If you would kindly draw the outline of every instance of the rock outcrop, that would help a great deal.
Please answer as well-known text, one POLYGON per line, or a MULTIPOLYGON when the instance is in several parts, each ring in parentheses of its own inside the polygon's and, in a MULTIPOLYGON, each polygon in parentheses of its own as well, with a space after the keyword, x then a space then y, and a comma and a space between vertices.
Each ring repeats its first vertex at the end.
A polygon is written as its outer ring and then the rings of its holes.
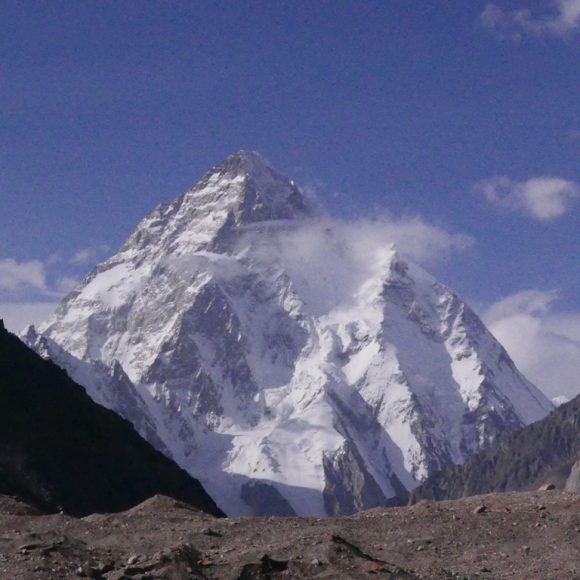
POLYGON ((536 489, 545 484, 552 484, 557 488, 573 489, 578 481, 578 460, 580 456, 580 395, 571 401, 560 406, 544 419, 509 435, 500 442, 476 454, 462 466, 451 466, 431 476, 411 493, 411 503, 424 499, 451 499, 485 493, 536 489))
POLYGON ((571 470, 567 480, 565 484, 565 490, 580 493, 580 459, 573 464, 571 470))

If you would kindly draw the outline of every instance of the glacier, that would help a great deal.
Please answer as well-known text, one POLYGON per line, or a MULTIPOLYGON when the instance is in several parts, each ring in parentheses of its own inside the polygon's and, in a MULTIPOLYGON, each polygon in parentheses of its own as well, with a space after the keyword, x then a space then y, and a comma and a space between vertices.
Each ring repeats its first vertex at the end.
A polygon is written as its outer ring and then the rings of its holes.
POLYGON ((198 184, 171 203, 160 205, 143 220, 118 253, 96 267, 63 301, 53 316, 36 329, 30 326, 22 336, 29 346, 63 367, 98 402, 130 420, 144 437, 198 479, 227 515, 343 515, 385 503, 415 487, 432 472, 450 463, 463 463, 471 454, 509 431, 541 419, 554 407, 517 369, 510 358, 467 304, 390 244, 380 246, 364 268, 347 259, 349 244, 321 221, 295 183, 270 167, 258 153, 240 151, 209 171, 198 184), (304 231, 315 233, 306 242, 317 243, 323 259, 313 264, 301 250, 304 231))

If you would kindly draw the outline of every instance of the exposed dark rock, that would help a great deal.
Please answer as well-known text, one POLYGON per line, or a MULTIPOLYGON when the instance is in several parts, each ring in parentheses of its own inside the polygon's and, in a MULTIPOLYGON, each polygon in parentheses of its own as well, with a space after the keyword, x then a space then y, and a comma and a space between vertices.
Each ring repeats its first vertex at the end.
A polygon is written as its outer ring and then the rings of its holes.
POLYGON ((244 566, 241 573, 236 580, 270 580, 275 573, 285 572, 288 568, 288 561, 278 561, 273 559, 267 554, 261 558, 259 563, 251 563, 244 566))
POLYGON ((450 499, 500 491, 530 490, 537 489, 542 485, 548 483, 562 489, 571 475, 572 467, 580 457, 580 395, 571 401, 560 406, 545 418, 513 433, 507 435, 500 441, 474 455, 462 466, 452 465, 432 475, 420 486, 411 493, 410 500, 411 504, 423 499, 450 499))
MULTIPOLYGON (((365 552, 359 547, 353 543, 338 535, 333 534, 330 539, 328 554, 329 562, 337 567, 341 567, 345 565, 345 561, 360 560, 367 562, 362 567, 365 572, 370 573, 378 573, 387 574, 391 578, 412 578, 413 576, 398 566, 389 563, 381 559, 372 556, 365 552)), ((349 563, 344 567, 352 568, 354 563, 349 563)))
POLYGON ((328 515, 349 515, 361 510, 384 505, 387 501, 379 486, 365 467, 362 459, 354 447, 346 441, 340 449, 332 455, 326 454, 323 459, 323 467, 326 481, 323 496, 326 510, 328 515))
POLYGON ((252 480, 243 484, 241 491, 241 497, 251 509, 254 516, 265 516, 269 515, 286 517, 296 515, 290 504, 273 485, 260 481, 252 480))

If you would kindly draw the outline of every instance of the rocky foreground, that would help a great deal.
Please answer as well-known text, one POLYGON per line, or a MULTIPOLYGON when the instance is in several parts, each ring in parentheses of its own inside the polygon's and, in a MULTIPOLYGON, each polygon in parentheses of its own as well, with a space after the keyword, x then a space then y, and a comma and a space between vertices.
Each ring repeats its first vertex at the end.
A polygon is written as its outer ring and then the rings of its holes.
POLYGON ((113 514, 95 514, 79 519, 62 514, 43 515, 27 505, 5 496, 0 496, 0 578, 14 580, 40 578, 175 579, 198 578, 218 579, 315 578, 482 578, 569 579, 580 578, 580 494, 557 491, 539 491, 488 495, 437 503, 423 501, 409 508, 378 508, 348 517, 318 519, 298 518, 270 518, 218 519, 195 510, 187 505, 163 496, 156 496, 125 512, 113 514))

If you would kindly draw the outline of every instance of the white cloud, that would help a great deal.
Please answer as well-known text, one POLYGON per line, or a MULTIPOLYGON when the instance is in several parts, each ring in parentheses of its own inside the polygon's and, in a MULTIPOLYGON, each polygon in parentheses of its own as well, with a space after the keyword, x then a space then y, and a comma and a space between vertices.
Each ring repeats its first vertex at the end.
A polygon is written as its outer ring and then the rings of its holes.
POLYGON ((494 3, 487 4, 480 17, 483 26, 501 35, 520 40, 525 33, 540 36, 549 36, 564 37, 576 31, 580 26, 580 0, 552 0, 550 3, 553 9, 549 14, 535 15, 530 9, 526 8, 510 11, 505 11, 494 3))
POLYGON ((484 312, 483 319, 490 330, 504 346, 520 370, 550 398, 562 395, 572 398, 580 393, 580 312, 558 312, 553 309, 558 293, 554 291, 526 290, 499 300, 484 312))
POLYGON ((254 246, 256 254, 266 261, 280 263, 298 287, 300 295, 306 296, 311 310, 319 315, 350 299, 382 261, 383 254, 389 254, 394 243, 400 253, 419 263, 432 263, 454 252, 461 251, 473 244, 473 240, 468 236, 450 233, 418 218, 403 219, 387 218, 372 220, 344 221, 326 218, 309 220, 296 228, 273 224, 266 234, 263 223, 249 227, 240 242, 240 252, 250 243, 254 246))
POLYGON ((103 245, 79 250, 70 258, 64 259, 60 254, 53 254, 43 261, 37 259, 20 262, 12 258, 0 259, 0 318, 4 318, 7 328, 15 332, 20 332, 26 325, 43 321, 54 309, 59 301, 78 284, 78 274, 108 250, 108 246, 103 245))
POLYGON ((73 265, 85 265, 91 262, 95 263, 94 262, 98 260, 110 250, 109 246, 105 244, 101 244, 101 245, 93 247, 89 247, 81 249, 74 253, 74 255, 70 258, 69 263, 73 265))
POLYGON ((474 239, 464 234, 452 234, 440 227, 428 223, 419 217, 398 219, 385 217, 380 219, 372 220, 360 220, 352 222, 344 222, 334 221, 329 225, 346 238, 347 243, 358 249, 357 259, 363 259, 374 251, 391 243, 396 245, 403 254, 407 255, 413 260, 422 264, 427 264, 435 262, 452 253, 465 250, 474 244, 474 239))
POLYGON ((33 260, 25 262, 19 262, 10 258, 0 260, 0 289, 13 290, 27 286, 42 290, 46 288, 46 277, 44 264, 38 260, 33 260))
POLYGON ((38 324, 48 318, 54 311, 58 304, 56 303, 39 303, 21 303, 17 304, 11 303, 0 303, 0 319, 3 319, 7 329, 13 333, 18 334, 30 324, 38 324))
POLYGON ((74 277, 68 276, 62 276, 56 281, 55 288, 57 292, 65 294, 71 291, 78 283, 78 279, 74 277))
POLYGON ((54 253, 43 261, 36 259, 20 262, 12 258, 0 259, 0 301, 5 300, 7 296, 20 302, 31 302, 35 300, 51 300, 71 290, 78 282, 78 274, 84 271, 109 251, 109 246, 103 245, 78 250, 69 258, 64 259, 61 255, 54 253))
POLYGON ((83 249, 76 252, 71 259, 71 263, 81 265, 87 263, 91 258, 93 254, 92 250, 88 249, 83 249))
POLYGON ((476 186, 476 191, 482 193, 487 200, 496 206, 525 214, 534 219, 541 221, 549 221, 561 217, 569 211, 574 203, 580 196, 580 187, 577 183, 556 177, 539 177, 520 182, 514 181, 504 176, 484 181, 476 186))

